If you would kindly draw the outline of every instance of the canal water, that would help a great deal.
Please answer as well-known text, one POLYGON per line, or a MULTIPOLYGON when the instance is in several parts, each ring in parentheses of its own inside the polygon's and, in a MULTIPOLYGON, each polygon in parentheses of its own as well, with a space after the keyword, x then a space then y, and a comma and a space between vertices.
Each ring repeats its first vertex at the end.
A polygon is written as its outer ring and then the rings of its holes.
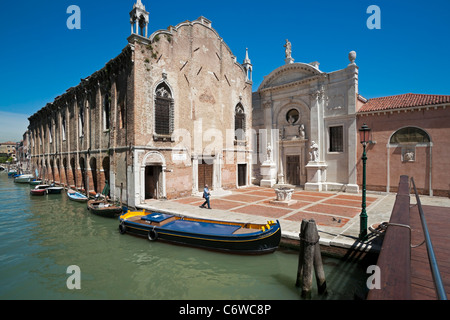
MULTIPOLYGON (((272 254, 257 256, 231 255, 147 240, 118 232, 118 220, 96 216, 86 210, 86 204, 70 201, 64 193, 60 195, 33 196, 29 194, 30 186, 26 184, 17 184, 3 172, 0 177, 0 299, 92 299, 223 300, 287 300, 300 299, 301 290, 295 287, 298 254, 294 251, 279 250, 272 254), (67 268, 73 265, 79 266, 81 289, 69 289, 66 282, 72 274, 67 268)), ((353 299, 355 292, 365 285, 366 278, 365 267, 357 263, 344 263, 339 259, 323 256, 329 294, 325 298, 315 295, 316 291, 313 287, 313 299, 353 299)))

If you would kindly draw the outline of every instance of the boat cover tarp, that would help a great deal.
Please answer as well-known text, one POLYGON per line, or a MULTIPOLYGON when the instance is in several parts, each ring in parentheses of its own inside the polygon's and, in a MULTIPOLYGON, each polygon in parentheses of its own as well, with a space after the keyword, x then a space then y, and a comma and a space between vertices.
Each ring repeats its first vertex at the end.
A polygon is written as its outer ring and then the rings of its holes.
POLYGON ((161 222, 169 218, 173 217, 173 215, 160 213, 153 213, 140 218, 143 220, 149 221, 152 222, 161 222))
POLYGON ((213 223, 201 222, 181 220, 174 220, 176 221, 170 222, 163 226, 163 229, 168 230, 181 232, 201 234, 208 235, 218 235, 223 236, 230 235, 234 232, 240 228, 240 226, 219 224, 213 223))

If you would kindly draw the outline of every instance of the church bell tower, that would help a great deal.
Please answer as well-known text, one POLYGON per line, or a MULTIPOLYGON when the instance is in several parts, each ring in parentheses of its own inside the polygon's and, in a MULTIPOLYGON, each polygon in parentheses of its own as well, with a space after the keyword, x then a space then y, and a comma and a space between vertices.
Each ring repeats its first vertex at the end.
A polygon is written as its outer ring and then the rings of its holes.
POLYGON ((145 8, 146 7, 142 4, 141 0, 137 0, 137 1, 134 5, 132 11, 130 12, 131 34, 136 34, 147 38, 148 36, 149 11, 148 13, 145 8))

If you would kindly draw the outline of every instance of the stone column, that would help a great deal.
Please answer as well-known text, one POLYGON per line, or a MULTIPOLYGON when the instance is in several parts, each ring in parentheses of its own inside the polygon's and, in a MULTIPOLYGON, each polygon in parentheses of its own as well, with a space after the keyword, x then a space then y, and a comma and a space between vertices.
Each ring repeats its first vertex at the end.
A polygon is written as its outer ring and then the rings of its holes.
POLYGON ((307 174, 307 181, 305 184, 305 190, 321 191, 326 190, 326 171, 327 165, 324 159, 325 147, 323 119, 323 111, 325 95, 323 87, 319 90, 314 91, 311 95, 312 100, 311 115, 311 143, 307 148, 307 150, 310 154, 310 160, 306 166, 307 174), (316 145, 316 149, 311 149, 312 144, 316 145))
POLYGON ((350 74, 350 87, 348 90, 348 115, 354 115, 351 123, 348 128, 347 135, 348 133, 348 154, 347 152, 348 160, 348 183, 346 187, 346 192, 350 192, 359 193, 359 187, 357 183, 357 172, 356 167, 360 157, 357 153, 359 140, 356 115, 357 109, 358 83, 358 66, 355 64, 356 54, 353 50, 349 55, 350 64, 348 65, 347 70, 350 74))

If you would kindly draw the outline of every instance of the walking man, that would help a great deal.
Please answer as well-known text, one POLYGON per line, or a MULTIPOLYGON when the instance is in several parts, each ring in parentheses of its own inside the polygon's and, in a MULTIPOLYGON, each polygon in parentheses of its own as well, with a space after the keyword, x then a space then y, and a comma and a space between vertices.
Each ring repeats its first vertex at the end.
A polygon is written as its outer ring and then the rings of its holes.
POLYGON ((208 209, 211 209, 210 204, 210 194, 207 183, 205 185, 203 193, 203 197, 205 200, 205 202, 199 207, 201 208, 205 208, 206 203, 208 205, 208 209))

